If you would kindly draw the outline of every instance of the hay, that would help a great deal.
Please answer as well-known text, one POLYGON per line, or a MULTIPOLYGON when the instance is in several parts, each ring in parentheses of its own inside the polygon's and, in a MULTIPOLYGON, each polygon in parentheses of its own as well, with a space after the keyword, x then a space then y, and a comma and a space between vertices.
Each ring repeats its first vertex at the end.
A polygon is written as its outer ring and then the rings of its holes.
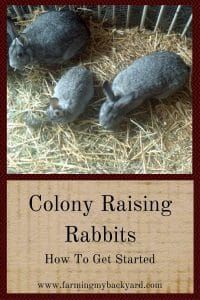
POLYGON ((7 143, 8 173, 98 173, 192 173, 191 163, 192 157, 192 115, 191 92, 188 86, 174 96, 162 101, 155 100, 147 102, 129 114, 118 130, 114 132, 104 130, 98 123, 98 117, 99 109, 104 100, 104 96, 101 87, 104 80, 112 80, 118 71, 130 64, 134 59, 157 50, 171 50, 181 55, 186 62, 191 65, 192 48, 191 40, 181 39, 175 34, 168 36, 161 33, 154 34, 146 30, 140 31, 136 28, 120 30, 113 28, 106 28, 104 24, 88 20, 91 33, 91 42, 85 52, 79 57, 69 62, 66 66, 52 67, 48 68, 44 66, 27 68, 23 73, 14 72, 8 76, 8 94, 7 98, 8 112, 8 130, 7 143), (66 69, 78 64, 82 64, 93 71, 95 75, 95 96, 84 114, 74 123, 63 125, 56 124, 52 126, 44 125, 34 129, 27 126, 24 120, 27 112, 35 116, 44 116, 48 103, 48 99, 51 95, 56 81, 66 69))

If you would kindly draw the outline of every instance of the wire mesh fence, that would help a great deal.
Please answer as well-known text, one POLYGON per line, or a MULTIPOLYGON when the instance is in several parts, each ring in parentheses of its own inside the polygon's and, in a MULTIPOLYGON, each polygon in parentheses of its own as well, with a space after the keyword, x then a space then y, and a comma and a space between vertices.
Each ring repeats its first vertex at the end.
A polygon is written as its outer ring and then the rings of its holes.
MULTIPOLYGON (((169 33, 173 32, 179 33, 183 36, 186 35, 191 37, 192 31, 192 7, 190 6, 177 5, 169 6, 165 5, 159 6, 151 6, 147 5, 143 6, 123 5, 92 5, 88 6, 84 5, 68 5, 69 9, 77 11, 78 13, 90 16, 90 17, 105 21, 117 27, 132 27, 137 26, 144 27, 153 31, 160 30, 169 34, 169 33)), ((34 10, 43 10, 41 11, 49 10, 60 9, 64 7, 64 6, 53 5, 47 6, 42 5, 38 6, 23 6, 10 5, 8 8, 8 15, 13 18, 22 19, 26 19, 30 18, 30 15, 33 14, 34 10)))

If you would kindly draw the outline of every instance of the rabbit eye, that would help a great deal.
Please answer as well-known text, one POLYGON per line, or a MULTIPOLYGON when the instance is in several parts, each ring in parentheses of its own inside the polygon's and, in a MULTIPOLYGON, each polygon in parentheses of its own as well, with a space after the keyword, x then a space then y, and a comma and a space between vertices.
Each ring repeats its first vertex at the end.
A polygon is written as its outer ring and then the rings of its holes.
POLYGON ((60 116, 60 112, 58 111, 56 111, 55 114, 56 116, 60 116))
POLYGON ((19 52, 17 56, 21 58, 23 55, 21 52, 20 53, 19 52))

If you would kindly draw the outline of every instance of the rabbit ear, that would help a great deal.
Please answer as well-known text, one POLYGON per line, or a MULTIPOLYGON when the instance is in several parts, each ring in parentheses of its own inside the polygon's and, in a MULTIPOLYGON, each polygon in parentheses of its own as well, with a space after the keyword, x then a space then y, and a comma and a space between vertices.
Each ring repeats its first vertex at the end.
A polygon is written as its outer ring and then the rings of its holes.
POLYGON ((52 97, 51 99, 50 97, 50 105, 51 105, 53 109, 55 109, 59 107, 59 103, 58 105, 59 101, 56 97, 52 97))
POLYGON ((141 105, 144 99, 142 98, 138 98, 137 99, 136 94, 137 93, 133 92, 131 93, 130 93, 120 98, 115 104, 115 108, 122 110, 125 109, 133 109, 140 105, 140 103, 141 105))
POLYGON ((111 101, 115 102, 116 100, 116 99, 113 92, 111 87, 108 81, 105 81, 103 84, 103 90, 107 98, 111 101))
POLYGON ((16 39, 17 43, 23 47, 23 46, 27 46, 28 44, 28 40, 25 34, 23 34, 23 33, 19 35, 16 39))
POLYGON ((14 44, 17 44, 23 47, 23 45, 19 38, 17 36, 15 40, 17 42, 14 44))

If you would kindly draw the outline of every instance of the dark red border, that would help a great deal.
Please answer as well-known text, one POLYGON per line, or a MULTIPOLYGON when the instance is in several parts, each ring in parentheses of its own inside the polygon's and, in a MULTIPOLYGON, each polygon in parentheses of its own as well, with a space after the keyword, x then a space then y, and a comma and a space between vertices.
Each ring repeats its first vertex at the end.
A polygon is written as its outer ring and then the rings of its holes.
POLYGON ((193 1, 159 1, 108 1, 51 1, 46 0, 40 1, 9 1, 1 0, 0 5, 0 35, 1 39, 0 44, 0 60, 1 64, 0 71, 1 78, 0 109, 0 133, 1 138, 0 147, 0 189, 2 196, 0 202, 0 210, 1 214, 0 221, 1 240, 0 245, 0 260, 1 264, 0 273, 0 299, 82 299, 141 299, 182 299, 200 299, 200 258, 199 254, 200 236, 200 225, 199 218, 200 206, 198 196, 200 189, 199 185, 200 167, 200 155, 198 147, 200 144, 199 138, 200 126, 199 116, 200 118, 200 103, 199 99, 200 95, 199 73, 200 57, 200 4, 199 0, 193 1), (45 175, 33 174, 21 175, 7 174, 6 165, 6 34, 6 6, 11 4, 22 5, 38 5, 38 3, 47 4, 71 4, 106 4, 141 5, 145 4, 152 5, 193 5, 193 83, 192 81, 193 90, 193 174, 173 175, 160 175, 155 174, 151 175, 133 174, 120 175, 116 174, 110 175, 67 175, 61 174, 57 175, 53 174, 45 175), (6 291, 6 198, 6 186, 7 180, 15 180, 20 180, 24 179, 31 180, 51 180, 56 179, 69 180, 112 180, 114 179, 121 180, 194 180, 194 264, 194 294, 7 294, 6 291))

